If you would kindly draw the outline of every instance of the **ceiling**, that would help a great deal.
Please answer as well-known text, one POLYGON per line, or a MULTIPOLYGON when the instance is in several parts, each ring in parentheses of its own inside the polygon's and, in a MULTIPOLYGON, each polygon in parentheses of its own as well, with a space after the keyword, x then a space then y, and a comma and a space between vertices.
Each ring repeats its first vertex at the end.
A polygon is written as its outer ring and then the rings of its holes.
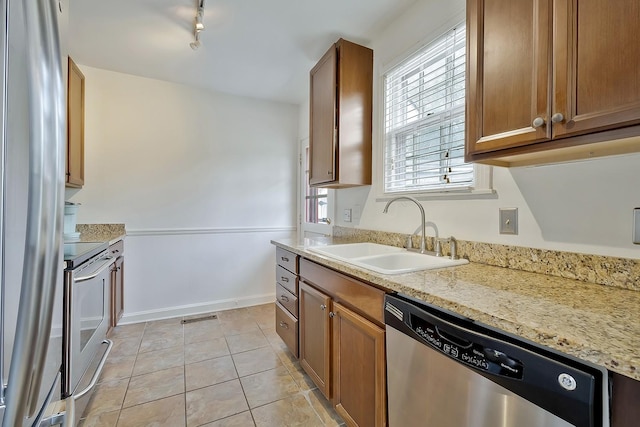
POLYGON ((83 65, 205 88, 220 92, 297 104, 306 99, 308 92, 308 72, 333 42, 341 37, 367 46, 374 36, 417 0, 205 0, 204 29, 200 37, 202 44, 198 50, 192 50, 189 45, 194 40, 193 28, 198 0, 69 0, 69 52, 74 61, 83 65))

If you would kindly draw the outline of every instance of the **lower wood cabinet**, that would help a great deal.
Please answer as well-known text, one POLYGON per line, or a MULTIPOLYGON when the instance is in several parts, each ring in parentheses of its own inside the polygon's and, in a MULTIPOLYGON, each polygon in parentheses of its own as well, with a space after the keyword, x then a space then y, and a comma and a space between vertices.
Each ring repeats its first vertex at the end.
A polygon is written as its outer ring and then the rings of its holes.
POLYGON ((331 330, 329 314, 331 309, 331 298, 313 287, 301 281, 299 285, 300 340, 300 364, 325 396, 331 400, 331 391, 330 364, 331 360, 330 343, 330 334, 331 330))
POLYGON ((372 286, 301 258, 299 289, 300 347, 300 364, 321 391, 333 404, 348 426, 371 427, 387 426, 386 407, 385 330, 381 318, 385 292, 372 286))
POLYGON ((337 302, 333 304, 332 331, 333 393, 333 401, 337 411, 349 426, 381 426, 386 425, 386 393, 385 330, 337 302))

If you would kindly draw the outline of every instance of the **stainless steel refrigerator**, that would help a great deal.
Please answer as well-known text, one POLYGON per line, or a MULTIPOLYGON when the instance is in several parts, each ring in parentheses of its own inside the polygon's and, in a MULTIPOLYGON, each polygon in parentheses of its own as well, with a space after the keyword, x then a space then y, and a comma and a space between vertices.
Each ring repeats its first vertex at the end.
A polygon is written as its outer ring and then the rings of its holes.
POLYGON ((62 350, 62 297, 61 293, 63 274, 62 241, 62 215, 64 195, 65 100, 58 28, 58 0, 0 0, 1 25, 0 30, 1 114, 0 131, 2 147, 1 155, 0 266, 1 289, 0 348, 0 371, 3 386, 0 392, 0 417, 3 427, 52 425, 60 422, 73 423, 73 402, 60 401, 60 370, 62 350))

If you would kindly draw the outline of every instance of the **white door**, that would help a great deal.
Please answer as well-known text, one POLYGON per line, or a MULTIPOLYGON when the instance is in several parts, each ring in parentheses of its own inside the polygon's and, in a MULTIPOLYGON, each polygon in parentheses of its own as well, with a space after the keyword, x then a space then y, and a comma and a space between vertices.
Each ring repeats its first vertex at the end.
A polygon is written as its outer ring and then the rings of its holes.
POLYGON ((299 177, 299 192, 300 196, 299 211, 299 230, 304 236, 317 235, 332 235, 332 223, 334 216, 334 190, 311 187, 309 185, 309 139, 306 138, 301 141, 300 148, 299 177))

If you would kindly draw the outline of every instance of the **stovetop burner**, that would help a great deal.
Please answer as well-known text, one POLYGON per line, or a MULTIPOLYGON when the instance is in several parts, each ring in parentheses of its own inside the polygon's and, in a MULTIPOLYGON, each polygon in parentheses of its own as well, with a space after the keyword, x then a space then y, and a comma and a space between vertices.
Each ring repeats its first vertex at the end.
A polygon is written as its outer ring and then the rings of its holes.
POLYGON ((64 243, 64 253, 65 269, 73 269, 100 253, 108 249, 108 242, 71 242, 67 243, 64 243))

